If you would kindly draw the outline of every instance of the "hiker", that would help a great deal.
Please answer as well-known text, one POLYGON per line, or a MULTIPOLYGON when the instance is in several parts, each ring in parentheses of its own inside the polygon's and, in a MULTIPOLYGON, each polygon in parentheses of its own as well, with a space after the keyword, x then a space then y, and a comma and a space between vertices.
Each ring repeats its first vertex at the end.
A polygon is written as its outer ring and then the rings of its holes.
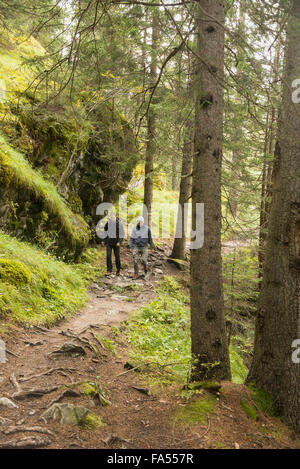
POLYGON ((112 251, 114 251, 116 266, 116 275, 120 274, 121 267, 120 254, 120 246, 124 238, 125 233, 122 221, 115 215, 117 214, 113 212, 110 217, 110 218, 106 223, 104 227, 104 231, 105 239, 101 242, 102 245, 106 244, 106 255, 107 271, 106 276, 109 276, 112 272, 112 251))
POLYGON ((134 274, 133 278, 137 278, 139 274, 139 262, 140 260, 144 268, 145 276, 147 273, 147 265, 148 247, 148 243, 152 249, 154 249, 154 245, 150 228, 144 224, 144 219, 141 215, 137 221, 137 225, 133 229, 131 234, 129 248, 133 249, 134 267, 134 274))

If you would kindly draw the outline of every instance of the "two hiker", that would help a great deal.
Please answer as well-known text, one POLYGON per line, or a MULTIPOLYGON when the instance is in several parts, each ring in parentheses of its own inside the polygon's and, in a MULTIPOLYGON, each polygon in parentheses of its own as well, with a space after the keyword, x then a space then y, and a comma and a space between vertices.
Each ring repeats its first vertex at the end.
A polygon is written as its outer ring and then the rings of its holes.
MULTIPOLYGON (((106 244, 106 249, 107 275, 112 274, 112 251, 114 251, 117 272, 115 274, 120 275, 121 264, 120 257, 120 247, 125 235, 125 230, 122 221, 115 215, 117 214, 113 212, 104 227, 104 239, 102 239, 102 245, 106 244)), ((129 247, 133 251, 134 265, 134 278, 137 278, 139 274, 139 262, 141 262, 144 268, 144 273, 147 274, 148 243, 152 249, 154 249, 154 245, 150 228, 144 223, 144 219, 141 215, 137 221, 137 225, 133 228, 130 239, 129 247)))

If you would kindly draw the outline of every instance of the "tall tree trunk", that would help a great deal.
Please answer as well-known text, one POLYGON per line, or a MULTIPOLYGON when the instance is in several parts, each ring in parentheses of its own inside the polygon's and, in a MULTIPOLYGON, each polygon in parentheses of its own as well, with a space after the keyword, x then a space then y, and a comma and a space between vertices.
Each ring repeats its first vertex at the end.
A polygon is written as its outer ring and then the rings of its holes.
MULTIPOLYGON (((239 167, 241 159, 244 139, 244 133, 241 125, 237 125, 233 133, 232 137, 235 147, 232 152, 232 159, 233 175, 229 190, 228 199, 228 204, 231 214, 235 220, 238 213, 238 207, 240 192, 240 174, 239 167)), ((238 16, 237 20, 238 32, 240 36, 245 35, 246 27, 245 7, 244 2, 239 2, 238 9, 238 16)), ((236 52, 237 61, 243 63, 245 59, 246 54, 244 49, 237 46, 235 54, 236 52)), ((236 74, 236 80, 238 84, 241 80, 242 75, 240 66, 238 64, 236 74)), ((242 106, 242 100, 238 95, 235 99, 235 104, 242 106)), ((238 109, 236 112, 238 120, 238 109)))
POLYGON ((230 189, 229 190, 228 203, 230 211, 234 219, 236 219, 238 211, 238 205, 240 193, 240 173, 238 169, 237 169, 240 163, 241 155, 241 150, 237 149, 234 149, 232 153, 232 166, 235 170, 235 178, 231 183, 230 189))
MULTIPOLYGON (((272 196, 272 183, 273 165, 274 161, 270 158, 274 156, 276 139, 276 132, 278 128, 278 121, 279 109, 272 105, 272 109, 268 112, 266 120, 265 140, 264 149, 264 158, 262 179, 261 196, 260 221, 259 242, 259 251, 258 255, 259 265, 259 278, 262 278, 262 270, 264 258, 264 253, 269 219, 271 204, 270 204, 272 196)), ((273 75, 272 79, 274 88, 273 93, 278 90, 279 94, 281 89, 280 78, 280 57, 282 49, 281 44, 280 23, 278 26, 278 31, 279 39, 276 46, 275 55, 273 66, 273 75)), ((269 92, 270 96, 272 92, 272 86, 270 82, 269 92)))
MULTIPOLYGON (((150 105, 147 115, 147 141, 146 150, 145 173, 144 198, 144 204, 147 209, 148 221, 148 225, 151 226, 152 215, 153 185, 153 171, 154 167, 155 145, 156 116, 152 106, 150 105)), ((159 10, 156 8, 153 9, 152 24, 151 60, 150 71, 150 86, 154 86, 157 79, 157 50, 159 30, 159 10)), ((146 215, 144 212, 144 216, 146 219, 146 215)))
MULTIPOLYGON (((179 197, 179 207, 178 214, 176 228, 177 237, 175 237, 172 252, 170 258, 176 259, 185 260, 186 238, 184 223, 185 217, 185 208, 184 204, 187 203, 191 195, 191 181, 192 183, 191 175, 193 160, 193 133, 188 129, 185 136, 185 140, 183 146, 182 164, 179 197)), ((193 131, 193 126, 190 127, 193 131)))
POLYGON ((172 156, 172 190, 174 191, 178 190, 178 163, 179 165, 177 153, 175 151, 172 156))
POLYGON ((254 357, 247 381, 255 384, 272 395, 278 412, 290 423, 296 431, 300 432, 300 365, 292 361, 292 344, 296 339, 300 339, 300 187, 299 166, 300 144, 300 105, 292 101, 292 82, 300 77, 300 0, 293 0, 287 34, 283 96, 279 124, 279 140, 277 145, 273 176, 273 198, 270 216, 259 308, 256 321, 254 357))
POLYGON ((223 131, 223 92, 224 70, 224 1, 198 0, 199 8, 197 14, 196 23, 198 39, 197 50, 195 121, 195 135, 192 192, 193 212, 192 216, 194 230, 196 222, 196 203, 204 203, 204 246, 199 249, 191 249, 191 324, 192 356, 197 360, 193 368, 193 379, 230 379, 230 366, 228 344, 226 333, 222 281, 221 240, 221 178, 223 131))

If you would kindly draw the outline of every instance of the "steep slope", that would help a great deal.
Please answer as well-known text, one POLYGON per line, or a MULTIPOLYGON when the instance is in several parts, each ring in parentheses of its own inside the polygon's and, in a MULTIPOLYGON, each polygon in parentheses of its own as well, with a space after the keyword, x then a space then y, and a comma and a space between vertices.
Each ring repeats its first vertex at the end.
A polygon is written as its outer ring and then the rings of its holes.
POLYGON ((61 198, 53 184, 45 180, 37 171, 33 170, 22 154, 13 149, 0 133, 0 194, 1 202, 0 213, 1 217, 0 226, 21 237, 41 244, 46 247, 55 244, 57 252, 63 257, 78 258, 89 239, 89 233, 88 226, 80 216, 74 215, 61 198))
POLYGON ((51 325, 58 320, 76 312, 79 308, 83 306, 87 298, 87 287, 91 280, 98 277, 102 270, 95 264, 100 261, 101 255, 92 249, 87 251, 80 264, 69 265, 46 253, 42 250, 27 243, 16 239, 0 231, 0 337, 7 328, 8 324, 22 324, 25 328, 34 325, 51 325))
MULTIPOLYGON (((87 90, 82 90, 75 103, 71 104, 66 96, 61 95, 50 102, 46 101, 49 89, 40 89, 36 94, 34 87, 29 87, 38 74, 37 58, 46 52, 34 38, 17 38, 7 31, 0 31, 0 176, 1 180, 0 195, 2 215, 1 228, 19 237, 30 241, 52 250, 58 255, 66 259, 77 259, 88 242, 89 235, 86 221, 92 227, 97 223, 96 208, 101 201, 115 202, 120 194, 126 190, 138 157, 134 134, 128 123, 111 104, 98 100, 91 99, 87 90)), ((47 85, 53 89, 57 84, 52 82, 47 85)))

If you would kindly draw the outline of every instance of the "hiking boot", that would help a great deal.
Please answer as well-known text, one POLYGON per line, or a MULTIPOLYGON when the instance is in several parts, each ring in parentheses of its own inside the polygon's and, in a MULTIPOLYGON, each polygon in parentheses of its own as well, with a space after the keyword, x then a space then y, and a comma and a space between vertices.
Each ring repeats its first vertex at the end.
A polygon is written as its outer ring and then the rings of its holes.
POLYGON ((117 270, 116 275, 119 276, 120 274, 120 270, 117 270))
POLYGON ((109 271, 107 272, 106 272, 105 276, 108 277, 112 275, 112 273, 113 272, 109 271))

